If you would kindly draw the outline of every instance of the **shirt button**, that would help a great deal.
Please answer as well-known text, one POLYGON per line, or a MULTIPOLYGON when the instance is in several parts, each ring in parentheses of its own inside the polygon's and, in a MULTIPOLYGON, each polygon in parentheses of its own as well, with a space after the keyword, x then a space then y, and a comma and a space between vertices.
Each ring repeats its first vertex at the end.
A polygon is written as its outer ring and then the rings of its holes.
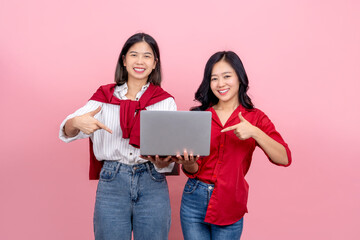
POLYGON ((136 101, 138 101, 138 98, 136 98, 136 101))
POLYGON ((211 190, 214 188, 211 186, 209 186, 208 189, 211 190))
POLYGON ((132 155, 131 151, 129 154, 132 155))
POLYGON ((208 205, 208 208, 212 208, 212 206, 210 205, 208 205))
POLYGON ((221 144, 220 147, 223 147, 223 144, 221 144))
POLYGON ((216 178, 216 175, 213 175, 214 178, 216 178))

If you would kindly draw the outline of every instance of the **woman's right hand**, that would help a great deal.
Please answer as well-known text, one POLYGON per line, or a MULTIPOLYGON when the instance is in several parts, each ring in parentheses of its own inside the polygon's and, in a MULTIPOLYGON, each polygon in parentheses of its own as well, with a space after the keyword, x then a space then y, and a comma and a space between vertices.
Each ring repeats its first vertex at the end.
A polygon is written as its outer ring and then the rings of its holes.
POLYGON ((74 136, 74 134, 77 135, 78 131, 81 131, 86 134, 89 135, 95 132, 96 130, 103 129, 112 134, 112 131, 105 125, 93 117, 102 110, 100 105, 96 110, 90 112, 73 118, 68 120, 68 121, 65 125, 65 134, 69 136, 74 136))

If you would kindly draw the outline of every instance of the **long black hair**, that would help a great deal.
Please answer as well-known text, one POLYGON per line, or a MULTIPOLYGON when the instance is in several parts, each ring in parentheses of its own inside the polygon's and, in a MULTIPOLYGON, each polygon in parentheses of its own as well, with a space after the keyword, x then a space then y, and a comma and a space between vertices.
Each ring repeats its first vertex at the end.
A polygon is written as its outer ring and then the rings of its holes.
POLYGON ((248 109, 253 109, 254 106, 250 98, 247 94, 248 87, 248 80, 247 75, 241 60, 237 54, 231 51, 222 51, 214 54, 210 57, 206 64, 204 72, 203 80, 195 94, 195 101, 199 101, 202 105, 191 108, 192 111, 203 111, 214 105, 218 103, 219 99, 215 96, 210 87, 211 75, 213 67, 216 63, 222 60, 230 64, 235 71, 240 82, 238 96, 239 101, 242 106, 248 109))
POLYGON ((149 44, 154 54, 154 58, 156 62, 156 66, 154 70, 150 74, 148 78, 148 82, 150 82, 155 85, 160 86, 161 84, 161 69, 160 52, 157 43, 154 38, 147 34, 143 33, 138 33, 131 36, 125 43, 122 49, 117 62, 115 74, 115 81, 117 85, 121 85, 128 81, 128 73, 123 63, 123 56, 125 56, 130 48, 135 44, 143 41, 149 44))

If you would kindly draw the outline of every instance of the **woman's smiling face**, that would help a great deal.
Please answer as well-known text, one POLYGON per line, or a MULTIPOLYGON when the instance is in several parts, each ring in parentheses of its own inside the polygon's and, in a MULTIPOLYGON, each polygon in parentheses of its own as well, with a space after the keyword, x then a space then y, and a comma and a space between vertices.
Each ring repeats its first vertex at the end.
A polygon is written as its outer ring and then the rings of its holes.
POLYGON ((148 77, 156 66, 156 60, 153 52, 151 48, 148 43, 143 41, 134 44, 130 48, 126 54, 123 58, 123 63, 128 73, 128 81, 138 80, 147 81, 148 77))
POLYGON ((219 99, 219 102, 228 103, 234 103, 239 102, 238 98, 239 90, 240 83, 237 75, 235 71, 230 64, 225 61, 221 60, 214 65, 212 70, 210 83, 210 87, 215 96, 219 99))

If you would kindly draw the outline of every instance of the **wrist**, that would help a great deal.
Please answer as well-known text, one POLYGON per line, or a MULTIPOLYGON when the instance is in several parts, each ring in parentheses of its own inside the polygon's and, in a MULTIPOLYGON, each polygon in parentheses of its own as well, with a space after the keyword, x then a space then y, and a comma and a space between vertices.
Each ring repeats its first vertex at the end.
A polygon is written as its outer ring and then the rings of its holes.
POLYGON ((253 139, 257 141, 261 136, 262 131, 258 128, 259 127, 254 126, 254 130, 252 136, 253 139))
POLYGON ((75 119, 76 117, 69 119, 65 124, 63 129, 66 136, 69 137, 73 137, 77 135, 80 131, 78 127, 76 125, 76 119, 75 119))
POLYGON ((192 174, 196 173, 198 170, 198 165, 195 161, 194 163, 188 164, 182 164, 183 166, 183 168, 187 173, 192 174))
POLYGON ((71 120, 70 118, 70 122, 73 128, 77 130, 79 130, 78 125, 78 116, 73 117, 71 120))

